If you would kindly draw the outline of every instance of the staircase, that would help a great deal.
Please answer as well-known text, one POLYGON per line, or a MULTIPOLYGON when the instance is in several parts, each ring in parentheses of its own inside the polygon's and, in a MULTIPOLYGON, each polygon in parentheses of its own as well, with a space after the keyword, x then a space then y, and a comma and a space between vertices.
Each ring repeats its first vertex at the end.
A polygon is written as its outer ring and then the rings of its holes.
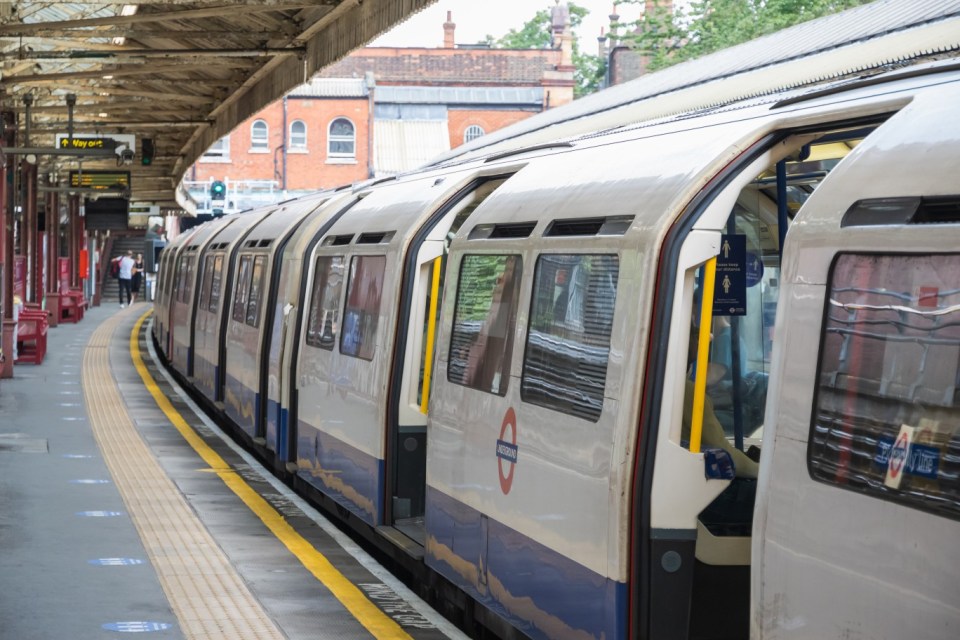
MULTIPOLYGON (((133 251, 134 257, 139 253, 143 253, 145 244, 145 240, 143 236, 115 236, 111 253, 107 260, 125 255, 128 250, 133 251)), ((101 294, 101 304, 119 304, 119 285, 117 280, 109 275, 109 268, 108 268, 102 285, 101 294)), ((140 297, 145 294, 143 283, 141 283, 140 297)))

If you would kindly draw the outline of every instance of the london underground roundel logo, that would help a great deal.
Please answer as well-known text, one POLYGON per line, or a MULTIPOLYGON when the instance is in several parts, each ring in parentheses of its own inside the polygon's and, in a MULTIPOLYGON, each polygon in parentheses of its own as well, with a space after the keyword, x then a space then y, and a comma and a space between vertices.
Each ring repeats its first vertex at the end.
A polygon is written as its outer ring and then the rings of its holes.
POLYGON ((514 409, 510 407, 506 412, 502 422, 499 438, 496 443, 496 455, 498 459, 498 466, 500 485, 503 494, 507 495, 511 490, 516 462, 518 457, 517 436, 517 423, 514 409))

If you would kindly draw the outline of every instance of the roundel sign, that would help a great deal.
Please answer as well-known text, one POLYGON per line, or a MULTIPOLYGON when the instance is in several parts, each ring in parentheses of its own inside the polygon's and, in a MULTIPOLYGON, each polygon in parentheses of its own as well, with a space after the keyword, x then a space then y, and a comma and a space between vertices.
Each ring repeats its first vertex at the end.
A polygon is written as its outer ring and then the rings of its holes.
POLYGON ((506 412, 502 422, 499 438, 496 443, 496 454, 498 461, 499 480, 501 489, 504 495, 508 494, 511 489, 518 455, 517 438, 517 423, 514 409, 510 407, 506 412))

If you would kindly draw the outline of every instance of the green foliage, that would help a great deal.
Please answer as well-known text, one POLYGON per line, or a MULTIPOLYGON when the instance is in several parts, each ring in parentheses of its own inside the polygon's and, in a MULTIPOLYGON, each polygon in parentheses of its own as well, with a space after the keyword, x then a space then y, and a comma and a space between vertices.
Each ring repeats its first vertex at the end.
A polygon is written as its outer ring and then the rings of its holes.
MULTIPOLYGON (((803 22, 867 3, 872 0, 693 0, 685 12, 678 10, 672 17, 661 8, 652 15, 633 23, 622 25, 618 32, 621 39, 651 58, 649 66, 651 70, 698 57, 760 37, 803 22)), ((617 0, 617 5, 642 5, 645 0, 617 0)))

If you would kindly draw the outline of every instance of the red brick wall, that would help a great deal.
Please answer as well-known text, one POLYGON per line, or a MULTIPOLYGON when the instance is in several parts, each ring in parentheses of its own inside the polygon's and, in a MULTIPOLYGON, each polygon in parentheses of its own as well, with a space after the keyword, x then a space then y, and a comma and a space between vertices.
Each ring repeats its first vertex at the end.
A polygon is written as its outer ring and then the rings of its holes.
MULTIPOLYGON (((287 100, 287 127, 295 120, 301 120, 307 125, 307 151, 288 150, 286 166, 286 190, 318 189, 338 186, 366 178, 368 174, 368 102, 366 98, 328 99, 293 98, 287 100), (331 122, 337 117, 345 117, 353 123, 356 136, 355 161, 327 158, 328 129, 331 122)), ((283 146, 283 100, 270 105, 237 127, 230 135, 230 147, 229 162, 212 162, 198 161, 195 165, 195 180, 219 179, 242 180, 277 180, 283 189, 283 149, 276 149, 283 146), (258 119, 264 120, 268 124, 269 143, 267 152, 250 152, 251 125, 258 119)))
POLYGON ((368 72, 374 72, 378 84, 413 84, 421 86, 439 85, 446 86, 482 86, 497 85, 520 86, 540 86, 545 71, 556 69, 562 59, 560 49, 531 50, 487 49, 384 48, 383 48, 362 48, 319 73, 323 77, 363 77, 368 72))
POLYGON ((472 125, 479 125, 487 134, 525 119, 536 114, 529 111, 485 110, 470 110, 450 109, 448 115, 451 149, 464 143, 464 135, 467 128, 472 125))

